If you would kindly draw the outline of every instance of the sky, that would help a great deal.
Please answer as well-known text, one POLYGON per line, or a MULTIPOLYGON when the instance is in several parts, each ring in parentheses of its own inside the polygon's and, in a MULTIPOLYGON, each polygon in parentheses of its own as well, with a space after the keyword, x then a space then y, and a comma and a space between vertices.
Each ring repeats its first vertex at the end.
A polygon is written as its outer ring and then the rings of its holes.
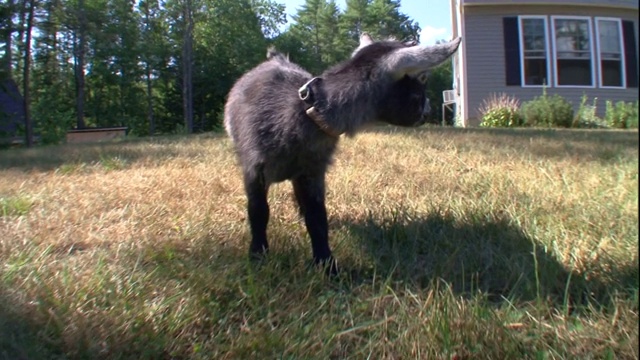
MULTIPOLYGON (((451 28, 450 7, 450 0, 402 0, 400 11, 410 17, 419 24, 422 30, 421 35, 421 43, 427 45, 435 43, 436 40, 450 40, 452 32, 451 28)), ((288 15, 295 14, 297 9, 304 3, 304 0, 279 0, 286 5, 286 11, 288 15)), ((345 0, 336 0, 337 5, 343 9, 345 6, 345 0)), ((289 16, 288 21, 292 21, 291 17, 289 16)))

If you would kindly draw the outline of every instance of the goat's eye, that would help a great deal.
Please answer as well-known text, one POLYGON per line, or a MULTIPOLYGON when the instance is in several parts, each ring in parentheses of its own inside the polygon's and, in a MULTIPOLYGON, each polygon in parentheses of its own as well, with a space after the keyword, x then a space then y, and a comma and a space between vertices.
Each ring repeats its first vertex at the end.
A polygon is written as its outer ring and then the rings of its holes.
POLYGON ((417 78, 422 84, 426 84, 428 77, 429 76, 425 73, 421 73, 423 74, 419 74, 417 78))

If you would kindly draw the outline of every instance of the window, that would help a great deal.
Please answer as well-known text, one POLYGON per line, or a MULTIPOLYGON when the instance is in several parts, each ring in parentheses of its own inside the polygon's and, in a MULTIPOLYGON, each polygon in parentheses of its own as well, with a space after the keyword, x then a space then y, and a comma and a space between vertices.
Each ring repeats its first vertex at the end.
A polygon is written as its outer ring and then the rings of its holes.
POLYGON ((556 86, 569 86, 594 87, 594 69, 592 57, 591 20, 587 17, 552 17, 553 27, 555 74, 556 86))
POLYGON ((519 16, 521 52, 521 73, 522 77, 521 84, 524 86, 538 86, 549 85, 549 76, 547 36, 547 18, 544 16, 519 16))
POLYGON ((624 61, 622 41, 622 25, 620 19, 600 18, 596 18, 596 23, 597 45, 599 66, 600 82, 600 87, 625 87, 624 61))
POLYGON ((505 82, 506 86, 531 87, 551 86, 556 87, 608 88, 621 89, 638 87, 638 63, 635 21, 617 18, 558 15, 524 15, 502 17, 505 72, 505 82))

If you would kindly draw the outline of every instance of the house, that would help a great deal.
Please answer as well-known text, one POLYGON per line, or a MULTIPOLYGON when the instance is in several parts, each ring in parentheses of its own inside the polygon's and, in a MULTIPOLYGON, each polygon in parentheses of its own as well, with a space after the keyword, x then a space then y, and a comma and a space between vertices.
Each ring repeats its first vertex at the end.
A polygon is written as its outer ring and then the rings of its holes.
POLYGON ((545 85, 548 94, 559 94, 574 104, 577 110, 584 94, 592 101, 597 98, 597 114, 603 116, 605 100, 620 101, 638 101, 638 25, 639 7, 637 0, 450 0, 453 36, 462 36, 462 45, 453 60, 454 70, 453 98, 455 102, 457 121, 461 126, 477 126, 480 122, 479 105, 493 93, 505 93, 513 96, 524 102, 542 94, 545 85))

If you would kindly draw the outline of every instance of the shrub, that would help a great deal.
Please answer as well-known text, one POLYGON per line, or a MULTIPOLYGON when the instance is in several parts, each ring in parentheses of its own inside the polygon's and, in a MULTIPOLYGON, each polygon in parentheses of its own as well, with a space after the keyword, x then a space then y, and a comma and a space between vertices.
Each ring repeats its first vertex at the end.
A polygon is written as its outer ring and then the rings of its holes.
POLYGON ((36 131, 40 134, 41 138, 42 144, 57 144, 65 140, 67 130, 71 129, 75 121, 74 114, 70 111, 61 111, 52 107, 48 112, 45 108, 41 108, 37 109, 34 109, 34 113, 38 113, 38 118, 36 120, 36 131))
POLYGON ((586 95, 582 95, 580 106, 576 114, 573 122, 572 127, 583 128, 607 128, 608 126, 605 121, 601 119, 596 115, 597 105, 597 97, 593 99, 593 104, 587 104, 588 98, 586 95))
POLYGON ((556 94, 552 96, 548 96, 544 88, 542 96, 537 97, 530 101, 524 103, 522 109, 525 125, 530 126, 547 126, 572 127, 574 116, 574 112, 572 104, 562 97, 556 94))
POLYGON ((619 101, 614 105, 612 101, 608 100, 606 102, 605 119, 608 125, 614 128, 626 129, 633 128, 638 128, 638 100, 634 103, 630 102, 619 101))
POLYGON ((524 124, 522 116, 520 112, 520 104, 519 100, 504 93, 492 94, 489 98, 484 100, 479 109, 479 111, 482 115, 482 121, 479 126, 486 127, 510 127, 521 126, 524 124))
POLYGON ((55 144, 63 142, 66 136, 66 132, 71 129, 75 121, 74 110, 73 104, 61 100, 60 92, 62 93, 61 87, 54 85, 51 91, 36 93, 37 97, 34 97, 33 110, 32 117, 34 121, 34 127, 35 133, 40 135, 42 144, 55 144))

